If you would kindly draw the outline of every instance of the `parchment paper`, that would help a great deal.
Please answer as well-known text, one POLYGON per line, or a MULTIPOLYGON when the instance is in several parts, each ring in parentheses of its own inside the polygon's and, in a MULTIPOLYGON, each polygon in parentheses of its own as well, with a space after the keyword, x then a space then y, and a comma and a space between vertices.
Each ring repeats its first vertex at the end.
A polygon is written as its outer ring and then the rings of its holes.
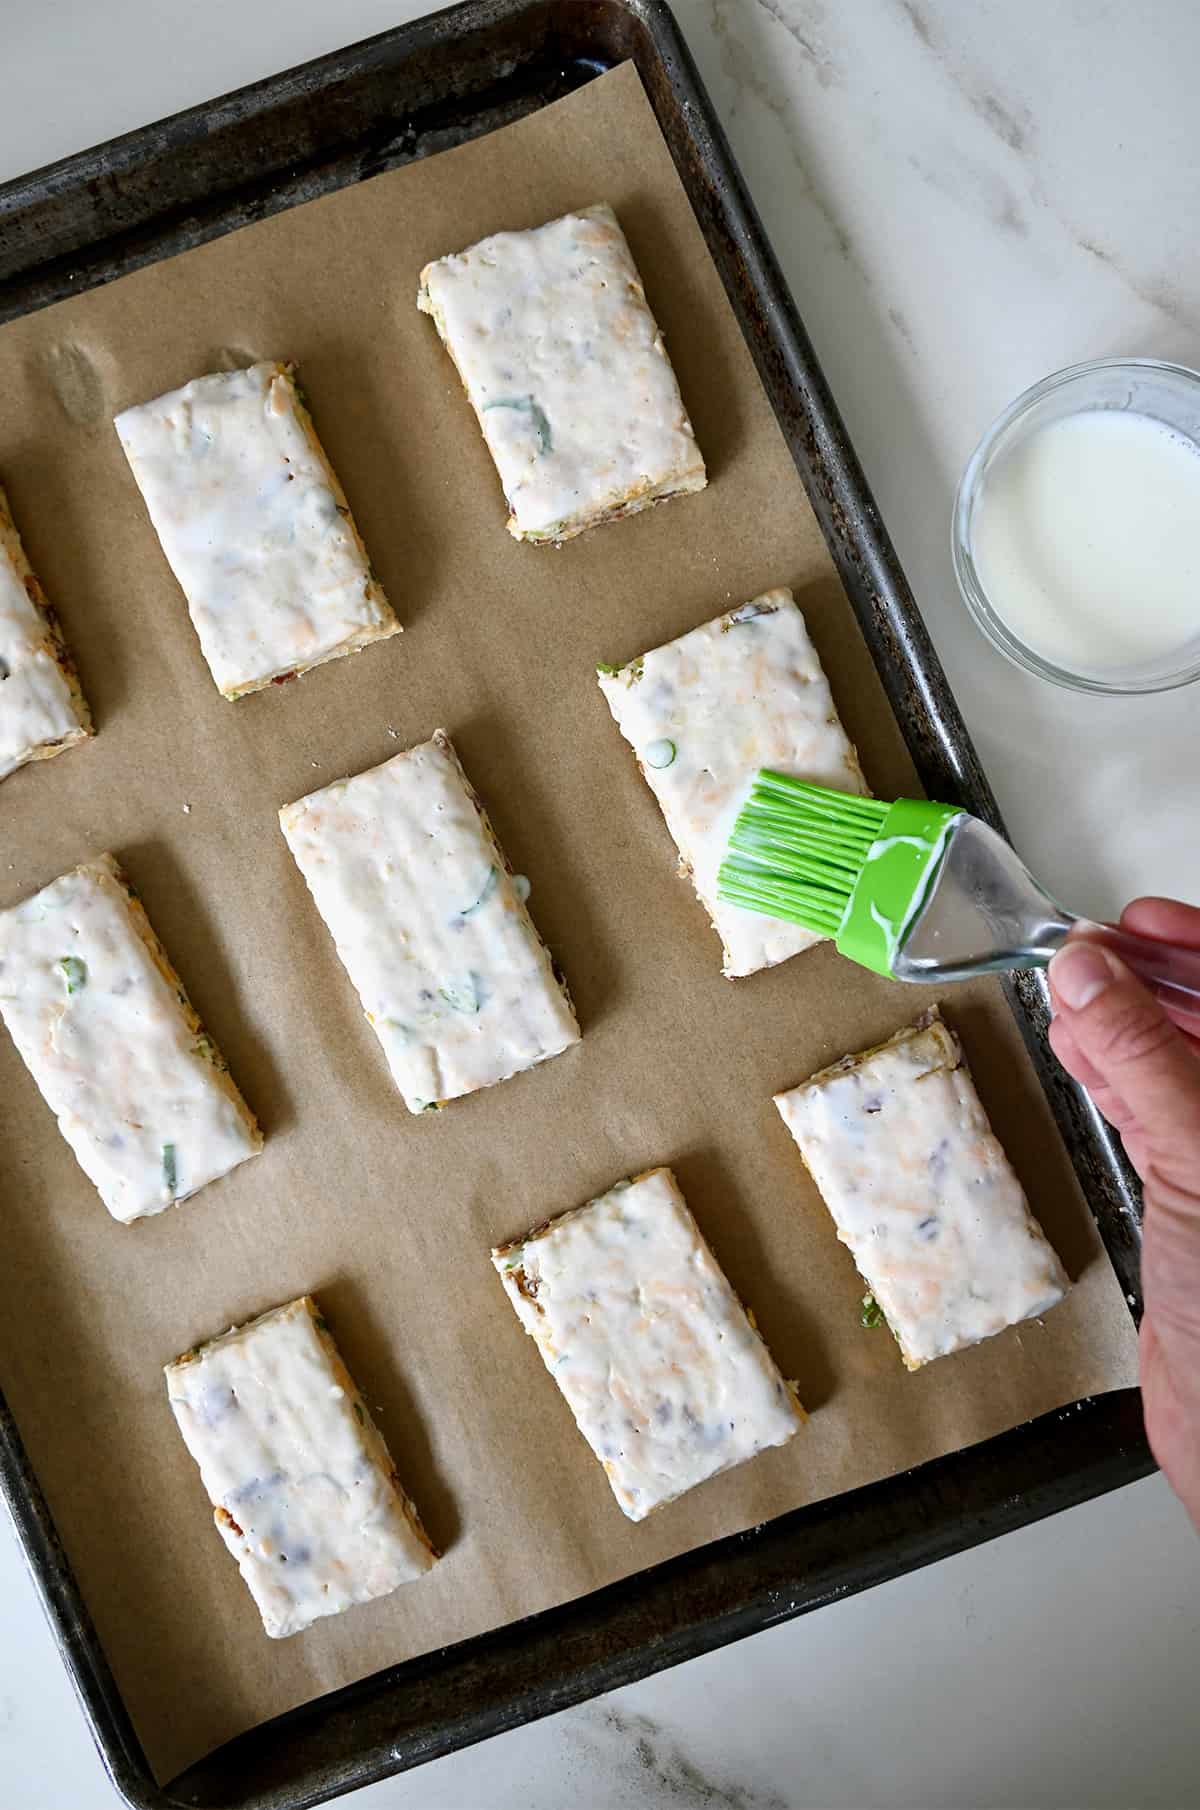
POLYGON ((771 1103, 771 1093, 916 1016, 926 993, 873 979, 823 948, 746 981, 721 978, 719 942, 674 866, 674 848, 593 681, 596 660, 621 662, 776 583, 793 585, 874 789, 893 796, 913 783, 907 758, 795 473, 632 66, 498 134, 289 212, 4 328, 0 335, 0 479, 78 660, 99 738, 0 786, 0 904, 13 903, 87 855, 117 853, 268 1136, 264 1154, 185 1205, 126 1229, 108 1218, 6 1038, 0 1034, 0 1375, 152 1765, 164 1777, 258 1720, 394 1662, 572 1597, 688 1548, 980 1439, 1060 1403, 1134 1379, 1134 1341, 1126 1310, 1004 1002, 991 984, 956 990, 946 1000, 996 1127, 1077 1287, 1049 1318, 909 1377, 888 1334, 859 1328, 861 1285, 771 1103), (409 1117, 278 829, 277 806, 428 736, 448 727, 573 990, 585 1036, 577 1050, 436 1115, 409 1117), (451 366, 413 300, 422 263, 499 228, 527 226, 604 198, 617 208, 669 343, 712 479, 708 490, 552 551, 510 540, 497 480, 451 366), (814 1416, 800 1436, 636 1526, 627 1523, 490 1269, 489 1246, 655 1162, 672 1164, 704 1232, 814 1416), (284 687, 230 705, 218 696, 110 425, 111 413, 220 365, 269 357, 297 359, 321 435, 406 633, 284 687), (170 1416, 159 1367, 182 1348, 307 1289, 316 1292, 445 1559, 429 1578, 281 1644, 266 1640, 170 1416))

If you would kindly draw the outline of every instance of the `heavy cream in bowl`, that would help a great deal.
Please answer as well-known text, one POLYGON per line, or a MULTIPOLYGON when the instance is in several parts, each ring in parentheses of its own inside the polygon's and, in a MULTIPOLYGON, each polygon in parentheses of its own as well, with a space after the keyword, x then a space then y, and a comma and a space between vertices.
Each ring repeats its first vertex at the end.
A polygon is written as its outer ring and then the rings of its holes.
POLYGON ((989 430, 964 474, 955 510, 954 558, 962 594, 980 626, 1010 659, 1058 683, 1098 692, 1142 692, 1170 688, 1200 676, 1200 374, 1152 360, 1106 360, 1060 372, 1021 397, 989 430))

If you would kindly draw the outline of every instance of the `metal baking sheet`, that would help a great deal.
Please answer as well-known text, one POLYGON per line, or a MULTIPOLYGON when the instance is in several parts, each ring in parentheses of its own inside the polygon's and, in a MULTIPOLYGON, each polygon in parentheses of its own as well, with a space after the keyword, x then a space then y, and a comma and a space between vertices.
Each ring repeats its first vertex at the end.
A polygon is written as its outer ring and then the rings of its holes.
MULTIPOLYGON (((651 0, 475 0, 0 189, 0 319, 8 319, 286 207, 494 129, 559 97, 627 57, 636 63, 926 788, 996 821, 995 807, 773 257, 669 12, 651 0)), ((1151 1468, 1134 1391, 1055 1414, 918 1470, 792 1514, 539 1617, 392 1669, 241 1736, 162 1789, 153 1782, 11 1420, 0 1401, 0 1478, 66 1661, 115 1784, 133 1805, 297 1805, 317 1802, 859 1589, 1136 1477, 1151 1468)), ((1124 1288, 1137 1308, 1137 1186, 1084 1097, 1044 1061, 1045 989, 1040 977, 1024 977, 1010 997, 1124 1288)))

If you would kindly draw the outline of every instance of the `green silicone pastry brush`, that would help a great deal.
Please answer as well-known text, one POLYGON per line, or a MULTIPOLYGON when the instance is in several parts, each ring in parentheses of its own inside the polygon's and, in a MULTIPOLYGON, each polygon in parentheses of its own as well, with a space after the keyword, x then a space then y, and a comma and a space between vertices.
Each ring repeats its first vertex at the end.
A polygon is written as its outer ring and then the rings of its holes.
POLYGON ((1075 927, 1102 940, 1169 1004, 1175 1015, 1200 1021, 1200 954, 1069 914, 1038 883, 1000 834, 961 808, 908 798, 890 804, 762 770, 735 822, 717 882, 720 897, 748 909, 802 925, 834 940, 840 953, 880 974, 929 984, 961 979, 984 971, 1045 966, 1075 927))

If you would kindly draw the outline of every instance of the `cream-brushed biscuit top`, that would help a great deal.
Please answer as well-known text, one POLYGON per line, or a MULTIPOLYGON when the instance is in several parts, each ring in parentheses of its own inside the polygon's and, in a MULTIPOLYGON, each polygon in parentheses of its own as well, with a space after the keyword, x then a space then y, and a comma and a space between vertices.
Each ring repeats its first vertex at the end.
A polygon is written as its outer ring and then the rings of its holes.
POLYGON ((805 1417, 695 1224, 671 1171, 661 1167, 618 1185, 597 1199, 493 1253, 493 1261, 526 1331, 531 1334, 626 1515, 635 1521, 716 1474, 792 1437, 805 1417))
POLYGON ((723 942, 725 975, 741 977, 789 958, 820 940, 809 930, 741 908, 718 897, 718 873, 734 821, 760 768, 769 768, 815 783, 862 794, 867 789, 853 748, 839 720, 827 681, 790 590, 777 588, 618 669, 600 668, 599 685, 661 808, 687 873, 723 942))
POLYGON ((775 1101, 836 1224, 895 1336, 910 1370, 1052 1308, 1070 1287, 1063 1268, 1032 1214, 1016 1176, 986 1118, 955 1035, 933 1015, 901 1031, 878 1049, 841 1061, 775 1101))
POLYGON ((511 874, 447 737, 439 730, 432 739, 370 770, 321 789, 280 811, 280 825, 387 1057, 395 1083, 414 1114, 492 1084, 566 1049, 580 1038, 574 1012, 526 908, 524 889, 511 874))
POLYGON ((342 1361, 316 1302, 306 1295, 177 1358, 165 1371, 171 1408, 213 1505, 215 1523, 254 1597, 267 1634, 278 1639, 301 1631, 317 1619, 378 1597, 429 1571, 436 1557, 397 1478, 389 1453, 342 1361))
POLYGON ((0 779, 31 759, 46 758, 89 734, 89 714, 64 658, 54 628, 39 604, 41 595, 9 513, 4 493, 0 490, 0 779))
POLYGON ((326 459, 288 366, 263 362, 248 368, 209 375, 116 416, 115 426, 169 564, 187 600, 206 661, 222 694, 232 699, 398 632, 399 626, 374 575, 340 486, 326 459))
POLYGON ((75 868, 15 907, 0 912, 0 1014, 77 1159, 115 1218, 128 1222, 184 1199, 260 1150, 263 1138, 210 1039, 203 1031, 139 903, 132 898, 111 856, 75 868))
POLYGON ((663 339, 649 308, 627 242, 611 208, 602 203, 527 231, 500 232, 461 252, 425 266, 417 304, 431 314, 466 388, 498 471, 510 512, 509 530, 518 540, 564 540, 596 522, 629 513, 668 496, 703 488, 705 468, 663 339))

